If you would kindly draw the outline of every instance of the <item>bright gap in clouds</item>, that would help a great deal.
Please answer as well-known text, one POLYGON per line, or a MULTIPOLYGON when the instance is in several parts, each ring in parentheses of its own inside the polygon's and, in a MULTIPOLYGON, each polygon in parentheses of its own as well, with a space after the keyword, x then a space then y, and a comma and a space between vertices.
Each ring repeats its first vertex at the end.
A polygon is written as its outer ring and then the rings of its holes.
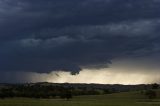
POLYGON ((157 82, 160 78, 159 73, 155 73, 134 72, 130 70, 132 72, 124 72, 124 70, 122 70, 117 72, 115 71, 111 68, 105 68, 107 69, 103 69, 96 71, 98 70, 90 70, 86 69, 82 70, 79 74, 75 75, 72 75, 68 72, 52 72, 49 74, 36 74, 36 73, 31 75, 30 78, 32 82, 43 82, 60 83, 64 83, 68 82, 69 83, 91 83, 108 84, 144 84, 153 83, 157 82))
POLYGON ((67 83, 65 82, 72 83, 91 83, 108 84, 145 84, 157 82, 160 77, 156 74, 155 76, 155 73, 145 73, 147 74, 141 73, 117 73, 117 72, 115 73, 107 69, 103 69, 103 70, 96 71, 86 70, 81 71, 78 75, 72 75, 68 72, 53 72, 49 74, 38 74, 36 73, 31 75, 30 78, 32 82, 44 82, 61 83, 67 83))
POLYGON ((48 74, 43 74, 33 73, 29 75, 28 80, 29 78, 31 82, 43 82, 62 83, 90 83, 109 84, 142 84, 159 83, 160 79, 159 73, 160 75, 158 58, 157 62, 156 63, 156 59, 151 58, 145 59, 147 58, 142 59, 144 58, 136 59, 137 58, 133 59, 126 59, 116 60, 111 64, 110 68, 98 69, 88 69, 84 68, 79 74, 75 75, 71 75, 70 72, 56 71, 54 71, 48 74), (154 59, 154 63, 153 61, 154 59))
POLYGON ((90 83, 109 84, 126 84, 124 85, 133 84, 145 84, 156 83, 160 83, 160 79, 159 62, 160 59, 158 58, 147 58, 149 59, 143 58, 138 58, 140 59, 134 58, 136 59, 123 59, 113 60, 112 64, 108 67, 110 68, 96 69, 88 69, 83 67, 79 74, 75 75, 71 75, 71 73, 70 72, 58 71, 53 71, 49 73, 45 73, 27 72, 6 72, 1 74, 2 79, 1 82, 9 82, 13 81, 13 83, 40 82, 62 83, 90 83))

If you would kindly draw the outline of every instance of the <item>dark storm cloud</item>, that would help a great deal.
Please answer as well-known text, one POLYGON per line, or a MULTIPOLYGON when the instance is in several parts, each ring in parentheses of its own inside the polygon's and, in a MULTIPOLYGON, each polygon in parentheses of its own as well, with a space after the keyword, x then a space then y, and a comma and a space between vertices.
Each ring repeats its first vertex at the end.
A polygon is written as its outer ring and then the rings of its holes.
POLYGON ((4 28, 0 30, 3 35, 1 35, 1 39, 9 39, 26 37, 27 33, 31 33, 36 31, 39 32, 39 30, 46 28, 55 27, 67 27, 73 25, 88 25, 107 24, 107 23, 123 21, 130 20, 147 19, 158 18, 159 16, 159 2, 157 2, 153 0, 134 0, 136 1, 130 0, 93 0, 94 1, 86 0, 80 0, 82 1, 75 0, 71 0, 67 1, 63 0, 53 0, 55 1, 49 0, 37 0, 33 1, 29 0, 13 0, 15 1, 8 0, 5 0, 1 1, 1 17, 2 23, 1 21, 0 27, 4 28), (13 33, 17 36, 9 36, 13 33))
POLYGON ((106 65, 110 63, 113 58, 129 56, 146 56, 155 54, 159 52, 160 38, 158 29, 160 25, 160 2, 157 0, 66 0, 13 0, 2 0, 0 3, 0 71, 22 71, 45 72, 49 72, 55 70, 61 70, 70 71, 73 73, 79 72, 83 67, 92 68, 100 68, 107 67, 106 65))

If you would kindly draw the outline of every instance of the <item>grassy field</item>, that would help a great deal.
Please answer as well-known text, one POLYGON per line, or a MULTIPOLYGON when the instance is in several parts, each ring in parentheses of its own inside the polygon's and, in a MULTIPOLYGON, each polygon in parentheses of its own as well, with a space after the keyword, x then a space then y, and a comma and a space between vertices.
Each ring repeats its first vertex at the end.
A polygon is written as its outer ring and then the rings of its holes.
POLYGON ((56 99, 30 99, 18 98, 8 99, 0 100, 0 106, 160 106, 160 99, 149 100, 144 96, 142 95, 138 92, 131 92, 129 93, 120 93, 107 95, 89 96, 83 96, 75 97, 72 99, 68 101, 64 100, 56 99))

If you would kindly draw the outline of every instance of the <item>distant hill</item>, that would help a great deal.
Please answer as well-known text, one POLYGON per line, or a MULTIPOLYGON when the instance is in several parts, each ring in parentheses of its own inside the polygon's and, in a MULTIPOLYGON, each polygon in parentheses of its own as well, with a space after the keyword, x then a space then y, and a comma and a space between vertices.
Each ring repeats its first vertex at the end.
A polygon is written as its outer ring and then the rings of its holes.
POLYGON ((96 84, 92 83, 94 84, 77 83, 52 83, 44 82, 41 82, 37 83, 30 83, 16 84, 2 83, 1 82, 0 87, 8 87, 20 85, 23 86, 57 86, 66 87, 64 88, 72 87, 76 89, 86 88, 87 89, 107 89, 114 90, 118 92, 132 91, 141 90, 149 89, 153 86, 151 84, 147 84, 133 85, 129 85, 113 84, 96 84))

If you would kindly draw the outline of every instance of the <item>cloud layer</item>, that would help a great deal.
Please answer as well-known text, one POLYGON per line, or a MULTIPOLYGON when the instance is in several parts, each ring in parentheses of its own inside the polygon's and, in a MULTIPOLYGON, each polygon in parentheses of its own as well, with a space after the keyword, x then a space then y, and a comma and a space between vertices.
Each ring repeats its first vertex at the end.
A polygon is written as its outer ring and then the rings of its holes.
POLYGON ((132 57, 130 58, 153 56, 159 57, 158 53, 160 52, 160 32, 158 28, 160 27, 160 4, 159 0, 88 0, 33 0, 1 0, 0 3, 0 72, 33 72, 44 73, 61 70, 64 71, 68 71, 74 74, 85 68, 90 69, 99 69, 108 67, 109 64, 111 64, 113 59, 132 57))

